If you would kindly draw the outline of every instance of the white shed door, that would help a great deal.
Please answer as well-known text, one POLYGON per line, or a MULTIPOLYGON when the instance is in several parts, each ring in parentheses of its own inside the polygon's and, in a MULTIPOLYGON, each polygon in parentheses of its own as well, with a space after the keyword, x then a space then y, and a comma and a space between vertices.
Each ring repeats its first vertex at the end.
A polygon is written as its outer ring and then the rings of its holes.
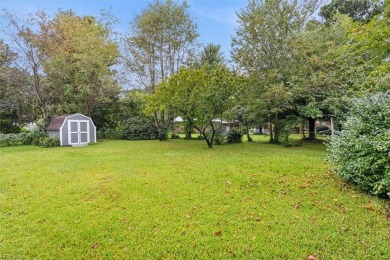
POLYGON ((87 120, 69 120, 68 123, 69 137, 69 142, 71 145, 86 144, 90 142, 89 133, 89 121, 87 120))

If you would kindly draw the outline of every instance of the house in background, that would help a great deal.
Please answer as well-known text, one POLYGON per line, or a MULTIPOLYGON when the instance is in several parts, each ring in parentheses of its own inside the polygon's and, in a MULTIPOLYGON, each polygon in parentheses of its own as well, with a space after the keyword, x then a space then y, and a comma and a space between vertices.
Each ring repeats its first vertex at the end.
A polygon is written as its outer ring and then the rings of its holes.
POLYGON ((48 135, 52 137, 58 137, 60 140, 60 145, 63 146, 69 145, 74 146, 81 146, 96 142, 96 128, 91 118, 87 116, 80 114, 72 114, 70 115, 63 115, 52 119, 49 124, 46 128, 48 135))

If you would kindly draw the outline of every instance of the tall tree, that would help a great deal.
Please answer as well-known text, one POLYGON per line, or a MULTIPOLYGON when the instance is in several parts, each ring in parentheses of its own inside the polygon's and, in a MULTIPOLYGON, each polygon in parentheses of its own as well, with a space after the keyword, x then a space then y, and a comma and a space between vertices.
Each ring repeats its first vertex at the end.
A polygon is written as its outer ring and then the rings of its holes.
POLYGON ((226 65, 226 61, 224 56, 222 52, 221 51, 221 46, 210 43, 204 47, 202 52, 200 56, 200 64, 201 66, 205 66, 211 69, 219 66, 223 66, 226 65))
POLYGON ((38 29, 39 28, 38 24, 42 23, 43 24, 47 22, 47 16, 44 12, 40 11, 27 18, 23 19, 19 18, 16 14, 3 9, 1 14, 5 22, 2 26, 2 31, 11 39, 14 52, 18 53, 18 57, 15 61, 17 67, 29 73, 33 76, 33 85, 37 103, 41 115, 47 123, 49 120, 49 110, 48 103, 45 96, 44 89, 45 87, 42 81, 42 65, 45 59, 37 46, 46 41, 46 34, 38 29))
POLYGON ((309 125, 309 134, 308 139, 312 141, 316 139, 315 132, 315 120, 323 118, 327 118, 332 114, 337 112, 332 101, 339 99, 341 95, 347 95, 346 90, 350 87, 350 83, 353 78, 357 79, 356 75, 351 76, 351 70, 346 70, 347 66, 353 66, 350 55, 344 52, 344 46, 347 42, 347 34, 352 24, 352 19, 340 14, 334 22, 328 26, 314 22, 307 24, 305 32, 300 33, 300 51, 302 59, 299 68, 296 72, 296 76, 294 80, 292 89, 295 109, 298 115, 304 119, 303 122, 307 121, 309 125))
POLYGON ((325 21, 326 24, 329 24, 335 20, 335 14, 344 14, 350 17, 355 21, 366 22, 370 21, 374 16, 382 12, 383 6, 384 1, 378 0, 332 0, 330 3, 321 7, 319 14, 325 21))
POLYGON ((348 45, 349 51, 359 58, 360 64, 361 67, 365 67, 365 75, 372 84, 367 84, 365 90, 377 91, 375 90, 385 91, 390 88, 389 80, 390 78, 390 45, 388 41, 390 37, 390 1, 386 0, 383 11, 380 15, 375 16, 370 22, 366 24, 354 23, 354 24, 350 31, 349 38, 352 42, 348 45))
MULTIPOLYGON (((197 27, 189 13, 189 5, 185 0, 180 4, 172 0, 161 1, 155 0, 138 16, 131 22, 131 33, 126 39, 126 54, 125 59, 127 67, 132 75, 137 79, 138 84, 152 94, 156 87, 168 77, 175 74, 187 61, 192 55, 198 35, 197 31, 197 27)), ((161 141, 166 138, 166 131, 173 120, 173 114, 169 111, 155 111, 154 115, 156 127, 159 129, 161 141)))
MULTIPOLYGON (((262 100, 262 95, 266 93, 265 100, 279 93, 284 92, 283 96, 290 97, 289 93, 291 86, 291 80, 294 76, 297 65, 301 63, 301 57, 298 46, 298 35, 304 30, 304 26, 317 7, 319 1, 315 0, 306 1, 290 0, 270 0, 266 1, 260 0, 250 0, 246 8, 238 13, 239 25, 232 43, 233 48, 232 55, 234 60, 252 79, 258 85, 254 87, 254 96, 262 100)), ((290 107, 277 102, 264 106, 268 109, 268 117, 273 126, 270 136, 270 142, 279 142, 279 120, 282 111, 290 107), (281 107, 274 107, 279 103, 281 107)))
POLYGON ((176 73, 179 69, 187 60, 193 52, 198 35, 197 30, 197 26, 188 12, 189 6, 185 0, 180 4, 172 0, 167 0, 163 1, 155 0, 139 15, 131 22, 131 30, 130 35, 126 37, 126 49, 125 58, 127 67, 132 74, 138 79, 139 84, 150 92, 153 92, 156 86, 160 84, 165 78, 176 73))
POLYGON ((37 46, 45 57, 44 68, 51 87, 57 94, 52 102, 57 106, 56 113, 67 113, 80 111, 90 116, 96 103, 103 100, 106 97, 118 95, 120 90, 113 78, 114 71, 110 67, 116 63, 118 52, 117 46, 110 38, 110 29, 100 22, 91 16, 78 16, 71 11, 63 12, 59 11, 54 18, 47 23, 40 23, 41 30, 46 32, 49 37, 46 42, 37 46))

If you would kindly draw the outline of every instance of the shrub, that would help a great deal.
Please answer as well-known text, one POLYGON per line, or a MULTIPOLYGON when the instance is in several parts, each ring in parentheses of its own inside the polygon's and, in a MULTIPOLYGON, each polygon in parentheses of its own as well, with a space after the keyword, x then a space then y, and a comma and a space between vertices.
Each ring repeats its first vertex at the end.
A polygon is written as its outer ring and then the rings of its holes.
POLYGON ((0 134, 0 146, 11 146, 22 145, 23 143, 20 137, 20 134, 0 134))
POLYGON ((368 96, 361 99, 355 99, 353 103, 342 130, 335 136, 331 139, 328 145, 328 150, 331 152, 330 159, 334 163, 336 172, 343 178, 350 182, 355 184, 361 189, 381 197, 390 197, 390 136, 390 94, 379 93, 377 94, 368 96))
POLYGON ((97 131, 97 138, 100 139, 122 139, 123 131, 124 130, 118 129, 103 128, 97 131))
POLYGON ((230 130, 227 135, 227 141, 229 144, 236 143, 241 143, 242 141, 242 135, 240 131, 236 130, 230 130))
POLYGON ((42 148, 43 147, 47 148, 60 146, 60 142, 59 138, 55 137, 49 137, 47 136, 40 139, 39 144, 42 148))
POLYGON ((226 136, 220 133, 216 133, 214 137, 214 144, 219 145, 223 144, 225 142, 226 136))
POLYGON ((140 116, 138 117, 134 117, 127 120, 124 126, 122 138, 126 140, 146 140, 155 139, 159 138, 159 134, 152 120, 152 119, 140 116))
POLYGON ((28 145, 32 145, 41 146, 41 141, 43 138, 47 138, 47 136, 46 132, 40 131, 31 131, 31 132, 15 134, 0 134, 0 146, 7 146, 28 145))

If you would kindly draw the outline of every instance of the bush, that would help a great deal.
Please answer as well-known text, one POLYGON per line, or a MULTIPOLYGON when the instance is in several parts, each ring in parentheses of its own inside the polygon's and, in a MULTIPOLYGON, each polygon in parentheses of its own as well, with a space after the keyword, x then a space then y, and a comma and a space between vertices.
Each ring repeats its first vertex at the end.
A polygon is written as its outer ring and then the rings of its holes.
POLYGON ((100 139, 122 139, 123 134, 123 130, 119 129, 101 128, 103 129, 98 130, 97 133, 97 138, 100 139))
POLYGON ((47 148, 60 146, 60 142, 59 138, 55 137, 44 137, 40 139, 39 144, 42 148, 43 147, 47 148))
POLYGON ((227 141, 229 144, 236 143, 241 143, 242 141, 242 135, 240 131, 236 130, 230 130, 227 135, 227 141))
POLYGON ((214 137, 214 144, 219 145, 223 144, 225 142, 226 136, 220 133, 216 133, 214 137))
POLYGON ((337 174, 348 181, 355 184, 361 189, 381 197, 390 197, 390 165, 389 161, 390 153, 390 94, 379 93, 360 99, 354 100, 353 104, 341 131, 331 139, 328 145, 328 149, 331 153, 330 158, 336 167, 337 174))
POLYGON ((23 144, 23 142, 20 136, 22 134, 0 134, 0 146, 4 146, 2 147, 21 145, 23 144))
POLYGON ((127 120, 124 126, 122 137, 123 139, 128 140, 146 140, 155 139, 159 138, 159 134, 154 124, 152 119, 144 117, 138 116, 140 117, 134 117, 127 120))
MULTIPOLYGON (((46 138, 49 138, 46 133, 47 132, 39 131, 31 131, 31 132, 15 134, 0 134, 0 146, 10 146, 27 145, 31 145, 42 146, 42 140, 46 138)), ((44 146, 48 142, 53 142, 52 140, 48 141, 49 140, 44 140, 43 142, 44 146)), ((58 145, 53 145, 54 146, 59 146, 59 139, 58 141, 58 145)), ((53 139, 55 138, 50 138, 53 139)))

